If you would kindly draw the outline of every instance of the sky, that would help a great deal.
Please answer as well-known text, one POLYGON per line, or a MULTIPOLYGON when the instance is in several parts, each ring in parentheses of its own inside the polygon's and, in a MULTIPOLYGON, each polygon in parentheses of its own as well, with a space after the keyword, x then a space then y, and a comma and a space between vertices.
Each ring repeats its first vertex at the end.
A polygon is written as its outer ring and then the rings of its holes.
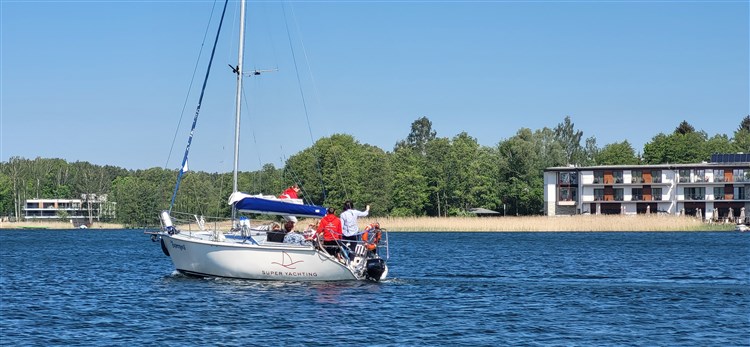
MULTIPOLYGON (((464 131, 485 146, 495 146, 521 129, 553 128, 568 115, 584 138, 595 137, 599 147, 627 139, 638 152, 658 133, 671 133, 683 119, 709 135, 733 133, 750 110, 750 4, 746 1, 290 1, 250 1, 244 70, 272 70, 245 79, 239 170, 256 170, 267 162, 282 168, 285 159, 312 145, 313 141, 337 133, 349 134, 359 141, 389 151, 409 134, 411 122, 423 116, 429 117, 438 136, 451 138, 464 131)), ((156 167, 179 168, 194 115, 221 4, 205 0, 177 1, 110 1, 0 0, 0 162, 15 156, 53 158, 138 169, 156 167)), ((189 169, 211 172, 227 172, 232 170, 235 78, 227 64, 237 65, 237 1, 229 4, 190 152, 189 169)))

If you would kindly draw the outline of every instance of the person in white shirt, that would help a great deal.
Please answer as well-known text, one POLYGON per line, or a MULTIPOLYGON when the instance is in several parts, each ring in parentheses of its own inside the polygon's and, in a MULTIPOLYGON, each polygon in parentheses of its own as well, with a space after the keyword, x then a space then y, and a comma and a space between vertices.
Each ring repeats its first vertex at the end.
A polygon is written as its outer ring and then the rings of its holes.
POLYGON ((347 244, 348 248, 353 251, 356 246, 356 243, 359 239, 361 234, 358 229, 357 218, 368 216, 370 208, 368 204, 365 211, 359 211, 355 209, 352 201, 346 201, 344 205, 343 211, 340 216, 342 227, 343 239, 347 244))

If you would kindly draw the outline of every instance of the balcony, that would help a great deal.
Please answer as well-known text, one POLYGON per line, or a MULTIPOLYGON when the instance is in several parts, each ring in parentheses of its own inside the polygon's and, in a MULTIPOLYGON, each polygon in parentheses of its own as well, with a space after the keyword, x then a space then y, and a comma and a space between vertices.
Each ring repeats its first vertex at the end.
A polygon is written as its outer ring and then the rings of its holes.
POLYGON ((643 201, 643 196, 641 195, 632 195, 631 200, 632 201, 643 201))
POLYGON ((716 177, 716 175, 713 179, 713 182, 716 183, 722 183, 726 181, 724 177, 723 176, 721 177, 716 177))
POLYGON ((653 177, 652 179, 652 183, 662 183, 662 178, 660 177, 653 177))
POLYGON ((689 181, 689 177, 679 177, 679 182, 682 183, 688 183, 689 181))
POLYGON ((685 200, 704 200, 704 196, 702 195, 696 194, 692 194, 694 195, 685 195, 685 200))
POLYGON ((620 184, 623 183, 623 178, 621 177, 617 177, 614 179, 614 183, 616 184, 620 184))
POLYGON ((631 179, 631 183, 642 183, 644 182, 643 178, 639 177, 632 177, 631 179))
POLYGON ((602 184, 604 181, 605 180, 601 177, 594 177, 593 183, 596 184, 602 184))
POLYGON ((594 201, 604 201, 604 196, 594 196, 594 201))
POLYGON ((652 198, 653 201, 662 201, 662 195, 653 195, 652 198))

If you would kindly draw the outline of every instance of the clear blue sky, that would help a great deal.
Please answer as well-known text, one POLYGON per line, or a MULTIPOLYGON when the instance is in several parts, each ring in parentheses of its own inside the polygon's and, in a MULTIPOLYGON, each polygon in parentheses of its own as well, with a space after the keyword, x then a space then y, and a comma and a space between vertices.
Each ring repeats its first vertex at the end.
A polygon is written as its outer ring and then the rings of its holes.
MULTIPOLYGON (((510 1, 315 1, 287 3, 286 10, 314 140, 335 133, 349 133, 360 141, 390 151, 398 140, 406 138, 413 120, 427 115, 440 137, 452 137, 464 130, 488 147, 514 135, 519 128, 555 127, 568 114, 586 137, 595 136, 599 146, 628 139, 638 151, 658 132, 671 132, 683 119, 709 134, 732 134, 744 116, 750 114, 749 1, 540 1, 532 2, 510 1)), ((0 1, 2 40, 0 162, 14 156, 59 158, 138 169, 165 166, 211 10, 213 1, 0 1)), ((281 166, 284 159, 311 145, 280 2, 254 2, 250 4, 246 68, 280 69, 246 81, 249 111, 243 121, 241 170, 256 170, 262 162, 281 166)), ((236 63, 236 2, 232 2, 227 17, 230 25, 222 37, 191 152, 190 169, 225 172, 231 170, 234 82, 227 65, 236 63)), ((207 42, 168 168, 177 168, 185 146, 210 43, 207 42)))

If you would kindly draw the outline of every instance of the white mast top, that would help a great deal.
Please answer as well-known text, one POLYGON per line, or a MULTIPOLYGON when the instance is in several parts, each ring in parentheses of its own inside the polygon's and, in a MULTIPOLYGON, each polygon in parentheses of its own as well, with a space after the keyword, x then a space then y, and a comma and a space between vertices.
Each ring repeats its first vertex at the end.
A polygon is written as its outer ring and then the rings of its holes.
POLYGON ((238 170, 239 150, 240 128, 241 101, 242 97, 242 87, 243 65, 244 42, 245 22, 245 0, 241 0, 240 15, 239 40, 238 52, 237 75, 236 98, 236 110, 235 129, 234 152, 233 183, 233 193, 238 191, 238 170))

